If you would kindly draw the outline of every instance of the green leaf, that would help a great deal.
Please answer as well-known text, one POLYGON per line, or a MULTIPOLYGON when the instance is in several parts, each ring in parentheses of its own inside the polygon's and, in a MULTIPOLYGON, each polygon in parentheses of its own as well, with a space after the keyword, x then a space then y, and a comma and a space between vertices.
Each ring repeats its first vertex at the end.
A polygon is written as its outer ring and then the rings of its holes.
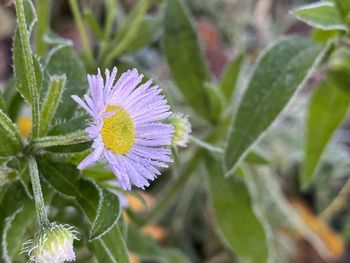
POLYGON ((310 25, 320 29, 327 30, 339 30, 348 31, 347 26, 343 23, 341 15, 338 10, 335 4, 329 1, 321 1, 315 3, 309 4, 298 8, 293 12, 296 17, 302 21, 310 25))
MULTIPOLYGON (((50 136, 59 136, 72 134, 76 134, 79 132, 84 132, 83 130, 85 129, 88 123, 88 121, 90 117, 84 113, 82 114, 77 114, 71 119, 67 121, 58 121, 55 126, 54 125, 49 133, 50 136)), ((47 149, 47 150, 58 153, 80 152, 85 150, 89 148, 91 146, 91 142, 89 141, 90 142, 81 143, 73 145, 65 146, 56 146, 48 148, 47 149)))
POLYGON ((79 114, 71 119, 66 121, 58 121, 51 129, 49 133, 49 135, 55 136, 58 135, 62 135, 76 132, 80 130, 84 130, 87 126, 88 121, 90 117, 90 116, 84 113, 83 114, 79 114))
POLYGON ((311 39, 315 41, 315 42, 322 43, 327 43, 330 39, 334 39, 339 33, 339 31, 337 30, 324 30, 315 28, 312 32, 312 34, 311 39))
POLYGON ((22 97, 19 92, 17 92, 14 78, 11 78, 5 85, 3 91, 3 97, 7 107, 6 106, 7 111, 5 111, 8 115, 11 120, 15 122, 17 119, 22 107, 23 103, 24 103, 22 97))
POLYGON ((150 45, 150 44, 154 42, 160 37, 162 30, 162 17, 159 13, 155 16, 145 16, 143 19, 142 23, 141 23, 139 31, 135 38, 128 46, 124 52, 125 53, 129 54, 134 53, 139 50, 150 45))
POLYGON ((14 155, 20 151, 22 147, 22 140, 18 132, 16 127, 5 113, 1 110, 0 111, 0 156, 7 156, 14 155))
POLYGON ((187 10, 179 0, 168 0, 165 12, 164 21, 164 47, 166 56, 174 79, 178 87, 181 91, 187 101, 199 115, 207 119, 209 118, 210 110, 208 106, 209 100, 204 87, 204 82, 209 80, 209 75, 199 45, 198 40, 187 10))
POLYGON ((91 243, 95 252, 95 256, 96 256, 99 262, 124 263, 128 263, 129 261, 128 251, 122 234, 117 226, 115 226, 104 236, 100 239, 95 240, 91 243), (97 252, 96 245, 99 251, 97 252))
POLYGON ((6 218, 2 235, 2 242, 3 258, 6 263, 14 262, 14 258, 19 254, 22 246, 25 240, 25 234, 29 226, 32 226, 35 221, 35 208, 32 202, 28 201, 20 208, 8 217, 6 218))
POLYGON ((44 101, 42 107, 41 114, 40 136, 44 136, 46 135, 48 131, 52 121, 55 115, 63 93, 64 87, 66 81, 66 77, 67 76, 64 75, 60 76, 54 76, 50 77, 50 84, 44 101))
POLYGON ((76 167, 76 166, 71 164, 65 163, 60 163, 49 161, 43 158, 37 158, 40 173, 43 178, 57 191, 63 196, 70 197, 74 198, 78 193, 79 172, 76 167))
POLYGON ((33 151, 40 150, 46 148, 50 148, 58 146, 68 146, 73 145, 80 144, 91 141, 91 138, 87 135, 85 131, 78 131, 76 132, 64 135, 56 136, 51 136, 43 137, 33 140, 29 148, 33 150, 33 151))
MULTIPOLYGON (((16 87, 18 91, 27 102, 31 104, 32 100, 30 90, 30 77, 28 72, 23 61, 23 56, 25 56, 24 52, 20 38, 19 31, 16 31, 13 46, 14 75, 16 83, 16 87)), ((32 57, 35 76, 36 87, 40 90, 42 85, 42 68, 39 62, 37 57, 33 55, 32 57)))
POLYGON ((278 41, 265 50, 259 60, 248 84, 247 90, 242 99, 238 108, 231 127, 229 131, 226 151, 225 156, 225 162, 227 169, 233 171, 240 160, 244 158, 250 148, 263 134, 266 130, 278 116, 290 100, 295 92, 304 82, 307 78, 309 74, 320 61, 323 55, 323 51, 322 47, 306 39, 297 37, 289 37, 278 41))
POLYGON ((37 21, 37 17, 36 13, 35 8, 31 0, 24 0, 23 2, 25 18, 26 18, 27 29, 30 33, 32 30, 34 25, 37 21))
POLYGON ((258 151, 255 150, 248 153, 248 154, 244 160, 245 162, 258 165, 264 165, 269 164, 269 160, 267 159, 266 158, 262 152, 258 151))
MULTIPOLYGON (((13 216, 16 212, 16 211, 21 209, 29 204, 32 204, 32 200, 29 200, 27 195, 23 188, 23 187, 20 181, 16 180, 10 184, 5 185, 1 188, 0 195, 0 207, 1 211, 0 216, 0 223, 2 227, 0 229, 0 237, 2 238, 7 235, 4 231, 5 222, 6 218, 13 216)), ((10 244, 7 244, 3 241, 0 248, 1 258, 6 262, 14 262, 12 261, 6 261, 9 257, 9 250, 12 253, 15 246, 15 237, 8 236, 9 239, 11 239, 10 244)), ((36 211, 32 207, 32 212, 36 211)), ((16 227, 16 231, 21 230, 16 227)), ((22 240, 22 242, 26 240, 22 240)))
POLYGON ((340 12, 344 18, 345 18, 348 23, 349 23, 350 19, 350 3, 349 1, 339 0, 335 0, 335 2, 340 11, 340 12))
POLYGON ((213 120, 213 122, 218 122, 220 118, 222 112, 224 108, 225 103, 225 99, 220 89, 216 86, 210 83, 205 83, 204 85, 206 94, 208 95, 209 101, 208 107, 210 110, 210 114, 209 119, 213 120))
POLYGON ((224 96, 227 99, 228 103, 231 99, 237 84, 238 80, 241 70, 242 66, 244 63, 245 58, 243 53, 239 55, 227 65, 225 70, 221 78, 220 87, 220 89, 224 96))
POLYGON ((344 119, 348 110, 350 103, 350 93, 345 89, 349 87, 339 87, 340 83, 335 79, 329 79, 320 84, 320 85, 314 93, 310 102, 307 120, 305 139, 305 153, 301 175, 301 180, 303 187, 307 187, 311 182, 321 159, 322 154, 325 150, 328 143, 337 129, 344 119))
MULTIPOLYGON (((82 209, 86 216, 91 226, 90 235, 91 246, 97 251, 102 248, 103 250, 99 252, 98 257, 103 258, 108 262, 129 262, 127 251, 123 238, 116 224, 120 215, 120 205, 117 196, 102 188, 90 179, 79 177, 79 173, 74 165, 49 161, 43 158, 38 160, 40 171, 45 180, 57 191, 63 195, 74 198, 82 209)), ((101 260, 98 262, 106 262, 101 260)))
POLYGON ((52 50, 49 56, 47 64, 45 68, 46 70, 46 83, 50 82, 49 81, 49 77, 55 75, 66 75, 67 79, 65 87, 66 87, 62 95, 62 103, 58 107, 55 119, 71 119, 76 111, 78 104, 71 99, 71 95, 76 95, 80 97, 84 95, 87 91, 86 72, 78 56, 73 50, 71 46, 65 45, 61 45, 52 50))
POLYGON ((102 188, 98 188, 100 196, 99 201, 98 209, 97 211, 97 215, 93 223, 92 228, 90 232, 90 240, 94 240, 98 238, 103 235, 110 230, 118 220, 120 216, 120 205, 118 197, 114 194, 102 188), (113 211, 113 213, 110 212, 113 211))
POLYGON ((257 263, 268 262, 268 251, 267 240, 262 226, 253 211, 252 204, 249 192, 244 183, 239 180, 239 177, 231 177, 225 178, 220 164, 212 159, 207 160, 209 179, 209 184, 211 195, 212 205, 214 210, 216 221, 220 230, 221 236, 225 244, 234 251, 243 262, 257 263))

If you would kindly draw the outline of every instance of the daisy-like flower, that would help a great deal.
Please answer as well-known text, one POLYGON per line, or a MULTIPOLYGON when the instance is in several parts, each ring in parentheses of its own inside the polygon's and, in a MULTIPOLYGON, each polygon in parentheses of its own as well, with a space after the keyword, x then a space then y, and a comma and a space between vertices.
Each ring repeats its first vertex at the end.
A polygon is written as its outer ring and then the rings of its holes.
POLYGON ((22 253, 27 253, 29 257, 29 262, 38 263, 62 263, 67 261, 69 262, 74 261, 76 257, 74 251, 73 244, 74 240, 78 240, 78 233, 73 227, 66 225, 62 225, 53 223, 49 228, 43 229, 38 233, 34 239, 28 241, 24 244, 22 249, 22 253))
POLYGON ((121 186, 126 190, 131 189, 131 185, 143 188, 149 185, 149 180, 154 180, 159 173, 158 167, 168 167, 167 163, 171 162, 169 145, 171 144, 173 129, 171 124, 160 123, 171 114, 169 106, 158 86, 152 86, 151 80, 141 84, 143 76, 135 69, 126 71, 116 82, 117 69, 113 68, 112 74, 107 68, 105 72, 106 78, 104 82, 99 69, 97 75, 88 75, 88 81, 92 97, 85 95, 83 100, 73 94, 72 98, 92 116, 92 122, 86 130, 88 134, 93 140, 94 151, 79 164, 78 168, 82 169, 102 159, 106 160, 110 168, 116 176, 121 186))

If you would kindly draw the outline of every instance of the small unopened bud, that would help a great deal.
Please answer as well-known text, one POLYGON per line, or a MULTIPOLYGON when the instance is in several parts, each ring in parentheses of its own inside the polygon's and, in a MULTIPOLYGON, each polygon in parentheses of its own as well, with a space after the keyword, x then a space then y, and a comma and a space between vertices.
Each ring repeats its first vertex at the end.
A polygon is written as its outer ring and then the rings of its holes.
POLYGON ((67 261, 70 262, 75 260, 75 254, 74 250, 73 245, 74 240, 78 240, 78 233, 73 227, 66 225, 62 225, 53 223, 49 228, 42 229, 35 237, 35 238, 26 242, 23 246, 22 252, 27 253, 29 257, 29 262, 34 263, 62 263, 67 261))
POLYGON ((174 129, 174 131, 172 139, 172 145, 174 146, 187 147, 187 145, 189 141, 189 135, 191 132, 191 124, 188 119, 188 117, 180 113, 175 113, 169 117, 169 120, 172 125, 174 129))
POLYGON ((27 116, 23 116, 21 117, 20 117, 17 123, 17 126, 20 133, 23 138, 26 139, 28 138, 32 131, 32 118, 27 116))

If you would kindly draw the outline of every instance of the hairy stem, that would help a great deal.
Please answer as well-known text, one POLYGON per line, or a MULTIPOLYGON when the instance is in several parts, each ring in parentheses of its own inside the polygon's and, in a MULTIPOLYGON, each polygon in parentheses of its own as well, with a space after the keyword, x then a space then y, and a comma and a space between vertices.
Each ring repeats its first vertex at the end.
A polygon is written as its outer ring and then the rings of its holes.
POLYGON ((77 0, 69 0, 69 2, 75 21, 77 25, 80 36, 85 54, 89 68, 92 68, 94 64, 94 60, 92 50, 88 36, 82 17, 81 12, 80 12, 77 0))
POLYGON ((37 218, 39 225, 42 228, 48 227, 50 224, 46 213, 44 201, 41 187, 39 175, 38 170, 37 163, 34 157, 31 156, 28 158, 29 172, 31 180, 34 197, 35 204, 36 208, 37 218))

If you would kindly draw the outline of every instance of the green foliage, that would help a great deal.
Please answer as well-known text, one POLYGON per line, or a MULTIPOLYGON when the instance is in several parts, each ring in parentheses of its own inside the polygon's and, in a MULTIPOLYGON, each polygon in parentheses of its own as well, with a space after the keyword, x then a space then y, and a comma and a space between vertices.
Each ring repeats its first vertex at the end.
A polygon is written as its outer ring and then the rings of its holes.
POLYGON ((320 61, 322 57, 322 47, 313 43, 309 40, 297 37, 290 37, 278 41, 269 47, 260 58, 250 79, 247 90, 243 96, 229 132, 225 157, 225 163, 228 170, 234 170, 238 163, 247 153, 252 144, 262 136, 265 131, 279 115, 292 97, 294 93, 303 83, 309 74, 320 61))
POLYGON ((224 240, 226 245, 236 253, 243 262, 249 262, 256 263, 268 261, 268 250, 266 237, 263 229, 259 221, 256 217, 253 211, 251 199, 248 191, 244 183, 240 181, 240 178, 234 177, 224 178, 224 173, 219 163, 212 159, 208 159, 207 162, 209 185, 213 208, 215 213, 215 217, 220 230, 220 235, 224 240))
POLYGON ((237 84, 238 80, 241 70, 242 66, 244 63, 245 58, 243 53, 239 55, 227 65, 222 77, 220 84, 220 88, 224 96, 227 100, 229 103, 231 99, 237 84))
POLYGON ((314 27, 325 30, 339 30, 348 31, 348 27, 344 24, 340 13, 338 10, 336 5, 330 1, 322 1, 315 3, 311 4, 301 7, 297 8, 294 12, 297 18, 314 27))
POLYGON ((188 12, 183 5, 180 0, 168 0, 164 17, 164 50, 174 79, 178 87, 184 96, 186 100, 200 116, 207 119, 211 116, 208 107, 209 99, 204 87, 204 83, 209 80, 207 69, 199 46, 197 37, 191 22, 188 12))
POLYGON ((129 15, 126 19, 124 23, 118 32, 112 40, 105 53, 102 53, 102 64, 105 68, 111 63, 113 59, 120 55, 123 52, 128 49, 129 45, 131 45, 136 40, 137 36, 141 29, 141 26, 143 22, 143 18, 146 12, 150 5, 150 0, 140 0, 137 5, 129 15))
MULTIPOLYGON (((50 76, 57 75, 66 75, 67 80, 66 81, 65 88, 62 95, 62 103, 58 106, 57 111, 53 120, 66 119, 64 120, 71 119, 76 111, 78 106, 77 103, 72 100, 71 95, 76 95, 80 96, 84 95, 87 91, 86 72, 78 56, 73 50, 71 46, 65 45, 61 45, 53 49, 49 55, 48 61, 45 67, 45 82, 49 83, 50 76)), ((47 92, 47 87, 42 93, 47 92)))
MULTIPOLYGON (((282 38, 263 50, 252 70, 251 50, 240 53, 228 64, 218 80, 210 74, 196 30, 206 39, 204 44, 207 54, 213 51, 206 41, 214 40, 227 59, 229 51, 243 50, 228 42, 229 32, 216 37, 216 27, 195 28, 192 15, 208 14, 205 9, 189 9, 184 0, 168 0, 164 1, 140 0, 131 8, 117 0, 96 1, 69 0, 71 10, 82 45, 82 50, 74 50, 72 41, 64 39, 50 30, 51 14, 49 1, 35 1, 35 9, 31 0, 16 0, 17 28, 13 38, 13 61, 14 77, 7 82, 0 98, 0 210, 1 262, 25 262, 27 255, 17 255, 23 242, 33 237, 53 220, 77 227, 81 240, 74 243, 78 262, 129 262, 129 253, 134 253, 142 260, 166 263, 215 261, 217 256, 233 260, 233 255, 243 262, 259 263, 273 261, 278 254, 281 232, 292 241, 295 232, 309 242, 327 262, 329 252, 322 238, 306 224, 284 195, 299 195, 300 190, 296 178, 299 174, 285 164, 286 157, 278 149, 282 135, 260 141, 272 124, 280 117, 298 89, 305 83, 311 73, 315 72, 316 87, 308 106, 304 147, 290 141, 286 150, 296 159, 288 160, 297 168, 302 160, 300 179, 304 187, 314 183, 316 193, 313 199, 319 198, 318 185, 321 177, 314 177, 322 160, 329 161, 324 154, 331 139, 346 116, 350 101, 350 65, 349 44, 350 6, 346 0, 322 1, 295 9, 293 13, 299 19, 315 27, 312 37, 319 45, 308 39, 295 36, 282 38), (91 139, 85 129, 92 120, 70 96, 75 95, 82 97, 89 93, 86 73, 95 74, 99 66, 101 70, 118 65, 119 73, 136 66, 147 78, 159 79, 173 112, 180 110, 189 114, 193 132, 189 137, 189 149, 173 148, 173 160, 170 169, 162 168, 161 172, 169 175, 153 182, 149 192, 156 197, 155 204, 134 189, 129 192, 122 190, 115 180, 116 176, 105 163, 103 154, 99 163, 79 172, 76 165, 92 151, 91 139), (22 138, 15 123, 22 115, 27 115, 30 109, 33 127, 30 138, 22 138), (166 227, 168 235, 163 244, 144 230, 149 226, 156 223, 166 227), (279 172, 284 183, 286 173, 289 177, 285 193, 272 171, 279 172), (169 65, 154 70, 153 65, 164 58, 169 65), (172 89, 167 74, 167 67, 178 89, 172 89), (140 200, 142 209, 129 200, 130 196, 140 200), (247 80, 246 87, 240 87, 242 80, 247 80), (304 159, 300 158, 300 150, 304 150, 304 159), (316 68, 322 62, 322 71, 316 68)), ((220 34, 222 21, 214 19, 220 34)), ((211 65, 217 61, 208 55, 211 65)), ((60 12, 55 13, 53 18, 60 18, 60 12)), ((328 178, 336 177, 327 171, 328 178)), ((324 208, 316 202, 312 206, 324 208)), ((194 3, 187 1, 192 8, 194 3)))
POLYGON ((347 86, 343 87, 341 82, 334 78, 328 78, 318 86, 313 95, 310 102, 307 120, 305 140, 305 151, 304 164, 302 169, 301 178, 302 186, 307 187, 311 183, 322 155, 329 141, 332 137, 334 133, 344 119, 348 110, 350 103, 350 93, 347 86))
POLYGON ((120 215, 120 205, 117 196, 102 188, 93 181, 85 178, 81 178, 75 166, 70 164, 52 162, 44 159, 39 160, 39 167, 45 180, 59 193, 67 197, 74 198, 84 213, 90 225, 89 236, 89 242, 92 242, 92 247, 101 250, 96 255, 100 260, 100 256, 108 261, 105 262, 128 262, 128 256, 124 242, 120 232, 116 224, 120 215))
POLYGON ((3 254, 3 258, 6 263, 13 262, 12 258, 16 257, 20 252, 23 242, 25 238, 25 234, 29 227, 33 224, 35 213, 35 209, 32 202, 27 201, 26 203, 12 214, 5 219, 4 228, 2 235, 3 254))
POLYGON ((22 140, 15 126, 6 114, 1 110, 0 111, 0 156, 7 156, 14 155, 20 151, 22 146, 22 140))
POLYGON ((64 90, 64 87, 66 80, 65 74, 61 76, 54 76, 50 77, 50 84, 45 99, 43 103, 41 112, 41 116, 40 135, 42 136, 46 135, 50 127, 52 120, 53 120, 62 97, 62 94, 64 90))

